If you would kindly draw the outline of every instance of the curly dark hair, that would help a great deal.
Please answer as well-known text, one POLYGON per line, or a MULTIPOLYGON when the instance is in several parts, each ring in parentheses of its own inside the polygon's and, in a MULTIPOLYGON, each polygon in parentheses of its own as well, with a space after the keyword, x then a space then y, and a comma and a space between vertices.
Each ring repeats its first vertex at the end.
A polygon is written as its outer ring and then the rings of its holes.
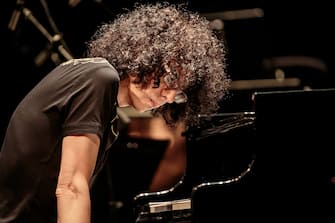
MULTIPOLYGON (((118 70, 121 79, 126 78, 125 74, 134 73, 138 74, 138 81, 147 85, 152 76, 152 71, 166 69, 167 65, 172 70, 177 63, 185 73, 180 85, 189 98, 186 104, 167 104, 153 111, 154 115, 161 114, 169 124, 173 124, 179 120, 184 120, 187 126, 193 126, 198 124, 198 114, 209 114, 218 110, 220 100, 227 94, 230 81, 226 72, 226 50, 223 41, 218 38, 210 27, 210 22, 197 13, 186 9, 185 4, 172 4, 165 2, 151 4, 136 4, 133 10, 117 16, 111 23, 102 25, 87 44, 88 48, 87 55, 93 57, 104 57, 118 70)), ((161 71, 154 75, 161 75, 161 71)))

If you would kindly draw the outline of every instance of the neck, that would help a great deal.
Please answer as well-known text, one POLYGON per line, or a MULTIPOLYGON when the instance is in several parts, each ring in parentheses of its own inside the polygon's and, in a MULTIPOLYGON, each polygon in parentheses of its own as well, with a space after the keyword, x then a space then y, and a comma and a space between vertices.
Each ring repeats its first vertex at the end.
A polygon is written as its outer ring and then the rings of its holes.
POLYGON ((122 81, 121 79, 118 91, 117 99, 119 108, 120 107, 126 107, 130 105, 129 102, 129 100, 130 102, 128 93, 129 83, 129 78, 123 80, 122 81))

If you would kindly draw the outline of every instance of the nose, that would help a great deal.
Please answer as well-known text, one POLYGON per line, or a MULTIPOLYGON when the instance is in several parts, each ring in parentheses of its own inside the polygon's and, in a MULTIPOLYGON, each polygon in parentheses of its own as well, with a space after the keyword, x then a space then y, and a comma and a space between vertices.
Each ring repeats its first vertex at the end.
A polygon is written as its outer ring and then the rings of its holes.
POLYGON ((173 103, 175 99, 176 93, 177 95, 177 90, 173 89, 165 89, 162 91, 162 95, 165 99, 166 98, 167 103, 173 103))

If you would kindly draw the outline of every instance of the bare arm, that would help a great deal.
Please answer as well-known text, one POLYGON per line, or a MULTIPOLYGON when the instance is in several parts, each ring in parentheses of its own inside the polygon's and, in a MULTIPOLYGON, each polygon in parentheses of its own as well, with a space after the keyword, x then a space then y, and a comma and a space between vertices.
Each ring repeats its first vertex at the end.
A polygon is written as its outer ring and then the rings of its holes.
POLYGON ((133 118, 129 125, 129 129, 128 136, 134 137, 147 138, 157 140, 169 140, 168 145, 165 152, 153 177, 149 190, 152 191, 157 191, 167 189, 175 185, 182 177, 184 173, 186 166, 186 141, 185 136, 182 136, 182 132, 185 131, 184 123, 177 123, 176 127, 172 128, 168 127, 165 122, 162 118, 155 117, 153 118, 133 118))
POLYGON ((169 141, 168 146, 162 159, 160 162, 155 174, 151 182, 149 190, 152 191, 158 191, 171 188, 173 186, 181 179, 185 171, 186 165, 186 141, 184 136, 181 135, 184 130, 184 125, 179 122, 175 129, 168 129, 169 141))
POLYGON ((91 206, 89 190, 89 182, 94 170, 100 141, 97 135, 91 134, 85 134, 87 135, 69 136, 63 138, 61 165, 56 192, 57 199, 58 219, 58 223, 89 223, 91 216, 91 206))

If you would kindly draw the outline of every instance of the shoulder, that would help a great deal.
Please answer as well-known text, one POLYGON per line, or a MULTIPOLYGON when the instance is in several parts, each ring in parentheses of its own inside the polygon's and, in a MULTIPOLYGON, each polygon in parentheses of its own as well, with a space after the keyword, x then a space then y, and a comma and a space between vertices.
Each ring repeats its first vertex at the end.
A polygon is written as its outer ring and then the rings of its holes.
POLYGON ((72 59, 62 63, 60 66, 72 65, 76 65, 93 64, 109 64, 107 60, 103 58, 99 57, 94 57, 90 58, 80 58, 72 59))
POLYGON ((82 77, 85 76, 88 78, 100 79, 107 80, 116 81, 118 82, 120 78, 118 73, 114 67, 104 58, 98 57, 94 57, 96 58, 84 58, 72 59, 61 64, 59 66, 64 68, 65 69, 69 68, 70 69, 74 69, 78 71, 82 77))

